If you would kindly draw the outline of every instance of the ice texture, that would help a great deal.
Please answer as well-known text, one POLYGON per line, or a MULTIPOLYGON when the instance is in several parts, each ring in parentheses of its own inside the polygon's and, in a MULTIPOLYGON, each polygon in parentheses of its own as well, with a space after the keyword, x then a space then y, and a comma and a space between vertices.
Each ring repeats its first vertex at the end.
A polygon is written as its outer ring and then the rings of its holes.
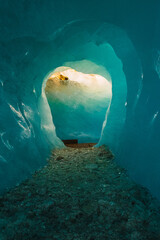
MULTIPOLYGON (((159 31, 160 23, 160 10, 159 1, 141 1, 115 0, 109 1, 87 0, 75 1, 71 0, 61 1, 48 0, 44 1, 35 0, 31 1, 8 0, 4 1, 0 0, 0 107, 0 187, 1 191, 18 183, 45 164, 46 158, 53 147, 63 147, 62 143, 56 135, 51 112, 44 91, 46 78, 53 70, 67 62, 87 60, 104 67, 110 74, 112 81, 112 101, 104 123, 99 145, 104 143, 110 146, 115 153, 118 162, 127 169, 129 173, 136 181, 149 188, 154 195, 160 198, 160 113, 160 100, 159 96, 160 82, 160 35, 159 31)), ((95 69, 93 73, 103 75, 95 69)))

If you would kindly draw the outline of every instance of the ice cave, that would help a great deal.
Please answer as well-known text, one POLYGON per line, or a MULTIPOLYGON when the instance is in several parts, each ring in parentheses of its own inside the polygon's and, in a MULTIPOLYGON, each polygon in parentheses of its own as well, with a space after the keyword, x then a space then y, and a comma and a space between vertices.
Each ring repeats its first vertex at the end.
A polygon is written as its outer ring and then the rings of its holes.
POLYGON ((114 154, 116 163, 127 171, 128 176, 138 184, 148 189, 153 196, 160 200, 160 99, 159 95, 160 89, 160 1, 143 1, 112 0, 101 1, 95 0, 82 1, 28 0, 7 0, 0 2, 0 86, 0 190, 1 194, 18 185, 45 165, 50 154, 55 149, 66 148, 62 140, 67 139, 78 139, 79 143, 95 142, 95 148, 105 145, 109 147, 114 154))
POLYGON ((104 8, 96 5, 96 0, 92 4, 93 11, 90 17, 87 10, 81 11, 83 3, 71 3, 72 7, 65 5, 68 14, 60 18, 62 13, 58 7, 61 2, 56 2, 56 9, 53 2, 48 0, 45 6, 36 1, 30 2, 7 1, 1 4, 2 15, 1 20, 1 86, 0 91, 1 107, 1 122, 0 166, 1 191, 10 186, 19 182, 45 163, 45 159, 51 148, 63 146, 61 140, 56 136, 51 114, 42 85, 47 76, 59 66, 64 66, 73 68, 81 62, 77 70, 87 73, 98 74, 104 77, 110 76, 112 80, 112 98, 111 105, 105 120, 99 144, 106 143, 117 153, 117 161, 128 169, 129 173, 136 181, 149 188, 154 195, 160 198, 159 157, 160 130, 158 126, 159 118, 159 99, 158 95, 159 81, 159 72, 158 25, 159 21, 158 14, 158 3, 145 3, 145 10, 141 4, 132 3, 130 7, 126 1, 125 7, 122 11, 123 4, 119 1, 107 2, 102 4, 104 8), (148 16, 151 7, 153 15, 148 16), (131 7, 135 10, 129 15, 131 7), (33 13, 36 17, 32 23, 33 13), (90 65, 89 62, 93 62, 96 66, 90 65), (55 22, 55 14, 59 17, 55 22), (103 11, 109 11, 104 16, 103 11), (22 15, 26 17, 24 22, 22 15), (129 20, 125 21, 125 15, 129 20), (23 151, 28 152, 25 156, 23 151), (40 9, 35 13, 36 8, 40 9), (118 3, 115 7, 114 2, 118 3), (48 17, 44 16, 46 12, 48 17), (80 18, 84 20, 75 20, 80 18))

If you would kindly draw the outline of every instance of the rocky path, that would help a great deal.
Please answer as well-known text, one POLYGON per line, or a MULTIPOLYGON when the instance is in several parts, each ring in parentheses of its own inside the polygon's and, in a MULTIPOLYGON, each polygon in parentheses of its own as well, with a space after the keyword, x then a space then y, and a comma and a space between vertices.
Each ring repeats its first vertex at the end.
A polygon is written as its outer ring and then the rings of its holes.
POLYGON ((111 152, 103 147, 95 148, 68 148, 54 151, 47 164, 44 168, 34 174, 32 178, 24 182, 17 187, 0 197, 0 240, 98 240, 160 240, 160 209, 157 202, 153 199, 146 189, 139 186, 129 179, 124 170, 117 165, 114 160, 111 152))

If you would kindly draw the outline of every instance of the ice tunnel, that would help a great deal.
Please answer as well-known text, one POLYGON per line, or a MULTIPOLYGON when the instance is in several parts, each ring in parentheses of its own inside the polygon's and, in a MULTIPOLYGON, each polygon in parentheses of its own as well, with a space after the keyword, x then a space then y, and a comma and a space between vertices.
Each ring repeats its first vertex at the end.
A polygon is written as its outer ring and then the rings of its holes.
MULTIPOLYGON (((45 4, 41 1, 0 1, 1 13, 0 62, 1 66, 0 71, 0 192, 17 184, 30 175, 36 170, 44 165, 51 149, 64 147, 61 134, 56 129, 56 115, 54 111, 58 112, 60 120, 60 113, 63 109, 61 104, 58 109, 53 101, 53 109, 48 103, 45 91, 48 78, 57 68, 61 66, 87 74, 99 75, 108 80, 111 87, 110 100, 106 104, 105 111, 101 109, 93 96, 87 98, 87 103, 102 114, 104 119, 100 130, 98 146, 104 144, 109 146, 115 154, 117 162, 127 169, 131 177, 139 183, 150 189, 153 195, 160 198, 160 152, 159 148, 160 140, 160 118, 159 112, 160 108, 159 91, 160 87, 159 52, 159 30, 160 19, 158 14, 160 9, 158 1, 151 3, 145 1, 130 3, 125 0, 103 1, 100 5, 97 0, 84 2, 83 0, 78 2, 74 1, 67 2, 46 0, 45 4)), ((81 119, 75 114, 73 124, 81 123, 81 119)), ((95 130, 99 119, 95 120, 94 124, 95 130)), ((96 134, 92 139, 98 139, 96 134)))

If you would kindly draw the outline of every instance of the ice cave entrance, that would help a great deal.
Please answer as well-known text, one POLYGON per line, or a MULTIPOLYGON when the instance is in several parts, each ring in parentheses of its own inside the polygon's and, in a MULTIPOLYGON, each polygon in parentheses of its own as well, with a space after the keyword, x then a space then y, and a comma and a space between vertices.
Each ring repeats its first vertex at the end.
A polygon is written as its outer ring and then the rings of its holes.
MULTIPOLYGON (((110 107, 112 95, 112 89, 111 78, 107 71, 105 73, 105 77, 98 74, 83 73, 81 70, 81 72, 69 67, 59 67, 52 72, 49 76, 47 80, 45 88, 45 92, 51 111, 52 117, 56 132, 57 136, 62 140, 70 140, 77 139, 79 143, 98 143, 100 138, 107 111, 110 107)), ((102 67, 102 71, 104 74, 104 68, 102 67)))

